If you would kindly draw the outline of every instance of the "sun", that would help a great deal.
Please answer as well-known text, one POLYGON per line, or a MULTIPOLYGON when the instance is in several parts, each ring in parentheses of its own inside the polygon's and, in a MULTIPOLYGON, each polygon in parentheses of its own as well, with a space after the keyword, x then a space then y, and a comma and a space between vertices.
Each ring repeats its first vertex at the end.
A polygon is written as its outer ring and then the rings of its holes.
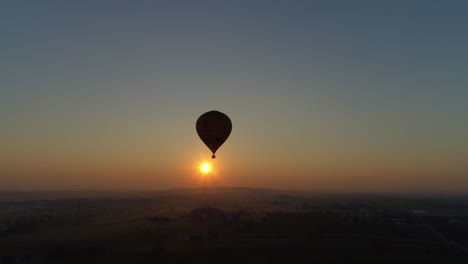
POLYGON ((200 166, 200 171, 204 174, 208 174, 212 171, 212 167, 211 164, 210 164, 206 162, 204 164, 203 162, 200 166))

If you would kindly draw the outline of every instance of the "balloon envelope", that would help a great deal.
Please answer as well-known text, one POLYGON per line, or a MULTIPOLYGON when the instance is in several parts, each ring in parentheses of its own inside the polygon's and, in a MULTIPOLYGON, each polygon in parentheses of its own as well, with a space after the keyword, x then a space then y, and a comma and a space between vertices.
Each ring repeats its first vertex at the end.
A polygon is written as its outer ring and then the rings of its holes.
POLYGON ((232 129, 232 124, 230 118, 226 115, 218 111, 213 110, 205 113, 201 115, 198 119, 196 123, 196 129, 199 136, 206 146, 211 150, 213 154, 212 158, 215 158, 215 154, 219 147, 226 141, 230 134, 232 129))

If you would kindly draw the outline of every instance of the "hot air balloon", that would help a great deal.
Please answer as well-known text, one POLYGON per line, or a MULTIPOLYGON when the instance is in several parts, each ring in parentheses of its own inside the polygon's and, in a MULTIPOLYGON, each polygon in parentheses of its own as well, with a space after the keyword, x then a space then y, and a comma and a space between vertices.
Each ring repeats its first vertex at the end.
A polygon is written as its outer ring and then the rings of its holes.
POLYGON ((230 134, 232 129, 232 124, 230 118, 226 115, 218 111, 213 110, 205 113, 201 115, 198 119, 196 123, 196 129, 198 134, 201 139, 205 144, 211 151, 213 153, 212 158, 216 158, 215 154, 219 147, 226 141, 230 134))

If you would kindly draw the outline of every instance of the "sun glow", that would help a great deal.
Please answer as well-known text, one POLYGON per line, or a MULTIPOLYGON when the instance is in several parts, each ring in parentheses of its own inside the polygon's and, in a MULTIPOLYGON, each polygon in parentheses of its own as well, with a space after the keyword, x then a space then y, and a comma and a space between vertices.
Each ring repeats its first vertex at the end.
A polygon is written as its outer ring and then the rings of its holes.
POLYGON ((204 159, 204 157, 200 157, 200 159, 192 160, 192 165, 191 169, 192 169, 190 176, 190 180, 195 186, 200 187, 204 187, 226 185, 222 169, 222 163, 219 162, 219 160, 212 160, 204 159))
POLYGON ((200 166, 200 171, 204 174, 208 174, 212 171, 212 167, 211 164, 210 164, 206 162, 204 164, 203 162, 200 166))

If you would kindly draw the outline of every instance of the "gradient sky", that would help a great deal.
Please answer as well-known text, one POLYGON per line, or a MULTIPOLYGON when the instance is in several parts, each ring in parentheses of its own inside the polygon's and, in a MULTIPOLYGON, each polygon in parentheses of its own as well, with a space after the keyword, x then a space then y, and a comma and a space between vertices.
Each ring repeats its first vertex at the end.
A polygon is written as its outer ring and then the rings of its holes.
POLYGON ((220 149, 214 164, 216 172, 208 182, 213 185, 348 191, 468 191, 468 1, 229 1, 9 1, 0 2, 0 190, 75 190, 104 189, 133 190, 199 186, 205 184, 196 173, 196 165, 212 156, 195 133, 195 120, 204 112, 215 109, 227 113, 233 121, 233 133, 220 149))

